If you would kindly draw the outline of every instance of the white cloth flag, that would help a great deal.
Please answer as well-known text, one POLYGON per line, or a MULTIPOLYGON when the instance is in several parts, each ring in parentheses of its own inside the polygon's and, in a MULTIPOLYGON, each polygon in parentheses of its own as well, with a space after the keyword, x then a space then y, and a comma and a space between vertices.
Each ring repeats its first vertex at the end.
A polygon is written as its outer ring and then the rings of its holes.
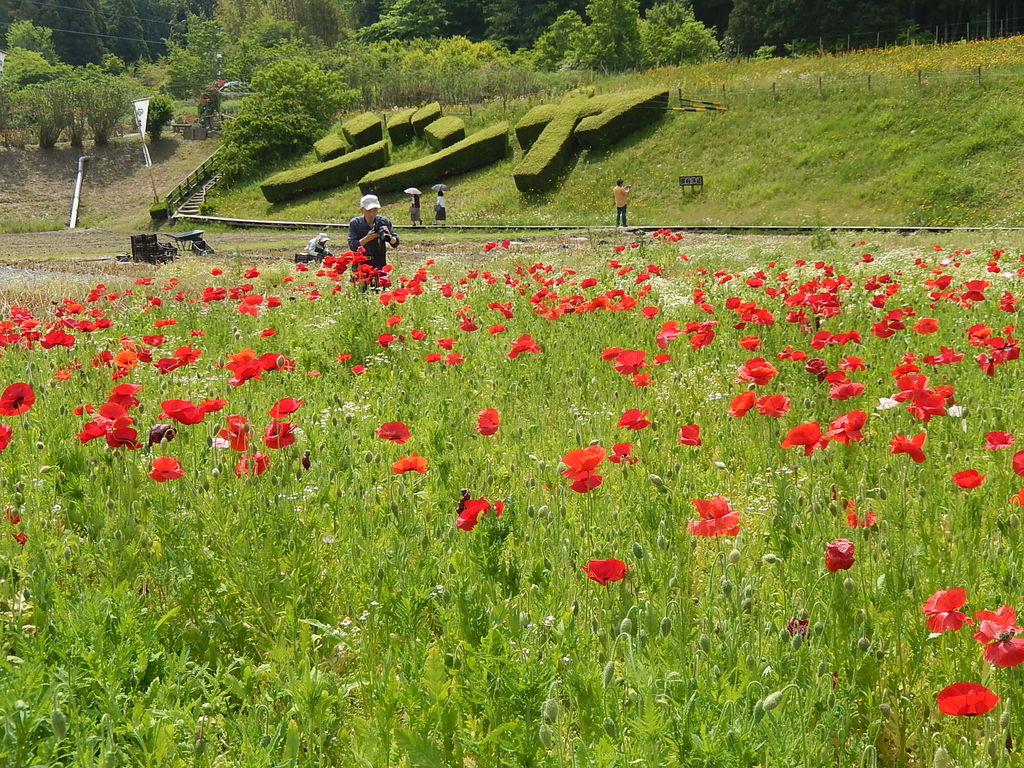
POLYGON ((134 116, 141 136, 143 140, 144 161, 146 166, 151 168, 152 164, 145 138, 148 115, 148 110, 150 99, 146 98, 133 101, 134 116))
POLYGON ((5 52, 1 51, 0 52, 0 75, 2 75, 4 67, 4 61, 6 56, 5 52))

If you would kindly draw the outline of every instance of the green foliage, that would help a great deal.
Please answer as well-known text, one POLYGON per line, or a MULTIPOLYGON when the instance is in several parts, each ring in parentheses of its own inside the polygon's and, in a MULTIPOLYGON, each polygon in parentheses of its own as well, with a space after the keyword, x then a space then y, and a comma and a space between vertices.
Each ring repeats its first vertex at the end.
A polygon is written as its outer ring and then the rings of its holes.
POLYGON ((384 140, 384 123, 380 116, 371 112, 367 112, 355 116, 345 121, 341 127, 341 132, 353 147, 363 147, 384 140))
POLYGON ((585 10, 589 21, 586 31, 587 46, 576 51, 578 59, 582 65, 596 70, 607 71, 619 71, 638 67, 643 60, 639 30, 639 14, 637 0, 590 0, 585 10))
POLYGON ((58 80, 43 84, 34 84, 22 90, 20 96, 27 108, 32 124, 35 128, 40 150, 54 147, 62 132, 71 124, 74 99, 73 82, 71 78, 65 77, 58 80))
POLYGON ((174 116, 174 105, 170 98, 163 94, 158 94, 150 99, 147 121, 147 132, 152 142, 159 141, 162 129, 172 121, 174 116))
POLYGON ((121 78, 93 70, 82 78, 81 87, 82 100, 81 105, 86 116, 88 126, 95 144, 101 146, 107 143, 115 127, 120 120, 130 113, 130 94, 126 82, 121 78))
POLYGON ((324 162, 333 159, 342 155, 349 151, 352 147, 347 138, 338 131, 331 131, 313 145, 315 155, 319 161, 324 162))
POLYGON ((538 37, 531 52, 534 65, 543 70, 555 70, 567 65, 578 63, 577 53, 586 43, 586 25, 580 15, 574 10, 567 10, 556 18, 552 24, 538 37))
POLYGON ((381 40, 392 40, 425 39, 438 37, 445 25, 447 4, 441 0, 391 0, 387 10, 377 22, 363 29, 359 35, 364 42, 375 42, 381 40))
POLYGON ((442 111, 441 105, 437 102, 432 102, 421 107, 410 117, 410 122, 416 135, 422 136, 427 126, 435 120, 441 117, 442 111))
POLYGON ((427 125, 424 131, 424 137, 430 147, 436 151, 452 145, 465 138, 466 133, 464 120, 454 116, 441 117, 427 125))
POLYGON ((12 90, 27 86, 50 81, 71 70, 67 65, 60 64, 54 65, 47 61, 43 55, 37 52, 19 48, 15 48, 9 51, 5 60, 3 80, 12 90))
POLYGON ((607 102, 605 98, 592 99, 584 97, 573 97, 565 100, 557 106, 556 116, 548 122, 530 148, 516 166, 513 172, 513 178, 518 191, 525 193, 536 193, 551 190, 566 169, 576 145, 573 133, 576 126, 585 116, 595 114, 603 110, 607 102))
POLYGON ((398 191, 410 186, 425 188, 441 180, 491 164, 506 156, 509 152, 508 123, 500 123, 475 133, 452 146, 423 158, 394 165, 368 173, 359 180, 359 188, 364 193, 384 193, 398 191))
POLYGON ((720 48, 713 31, 695 19, 692 8, 681 0, 663 0, 651 8, 640 23, 639 29, 644 66, 650 67, 695 64, 713 60, 719 54, 720 48))
POLYGON ((49 64, 55 64, 59 61, 52 37, 53 33, 51 29, 38 26, 27 20, 20 20, 12 23, 7 30, 5 47, 9 52, 13 49, 18 48, 39 53, 49 64))
POLYGON ((533 107, 520 119, 515 128, 516 140, 524 151, 528 151, 544 129, 558 113, 558 107, 553 104, 541 104, 533 107))
POLYGON ((669 89, 651 89, 645 91, 631 92, 613 97, 607 97, 606 106, 602 112, 582 119, 574 130, 574 137, 580 146, 587 149, 607 148, 632 133, 655 122, 664 116, 668 103, 669 89))
POLYGON ((353 151, 335 159, 327 162, 285 171, 274 175, 261 184, 261 189, 265 198, 272 203, 283 202, 310 192, 333 188, 361 177, 370 170, 388 164, 388 146, 386 142, 381 141, 353 151))
POLYGON ((388 115, 386 123, 388 135, 391 142, 395 146, 406 143, 415 137, 415 131, 412 125, 411 120, 412 116, 418 111, 418 107, 408 107, 392 113, 388 115))
POLYGON ((317 64, 304 59, 287 59, 276 62, 256 75, 252 84, 257 93, 243 99, 236 118, 226 123, 223 129, 223 170, 226 177, 235 179, 254 173, 266 164, 307 149, 325 132, 335 112, 349 95, 336 72, 325 72, 317 64))
POLYGON ((196 16, 190 16, 187 21, 187 28, 184 47, 174 43, 169 44, 167 56, 168 90, 176 98, 195 98, 202 89, 217 79, 218 67, 217 53, 223 54, 228 48, 228 40, 223 30, 216 21, 203 19, 196 16))
POLYGON ((155 222, 161 222, 167 218, 167 207, 166 202, 162 201, 157 203, 153 203, 149 208, 149 214, 151 219, 155 222))

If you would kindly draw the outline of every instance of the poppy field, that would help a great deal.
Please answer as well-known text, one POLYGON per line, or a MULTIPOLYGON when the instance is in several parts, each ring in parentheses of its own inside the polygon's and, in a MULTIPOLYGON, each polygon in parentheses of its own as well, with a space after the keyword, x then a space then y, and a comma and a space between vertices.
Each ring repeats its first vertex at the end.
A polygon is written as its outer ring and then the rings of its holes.
POLYGON ((1024 265, 1017 250, 891 247, 861 241, 823 250, 693 243, 666 229, 638 241, 545 252, 509 240, 483 244, 472 265, 440 256, 374 276, 349 253, 318 265, 179 261, 122 284, 8 308, 0 324, 0 638, 0 764, 7 766, 459 766, 1013 766, 1024 743, 1024 632, 1020 624, 1024 487, 1024 404, 1017 333, 1024 265))

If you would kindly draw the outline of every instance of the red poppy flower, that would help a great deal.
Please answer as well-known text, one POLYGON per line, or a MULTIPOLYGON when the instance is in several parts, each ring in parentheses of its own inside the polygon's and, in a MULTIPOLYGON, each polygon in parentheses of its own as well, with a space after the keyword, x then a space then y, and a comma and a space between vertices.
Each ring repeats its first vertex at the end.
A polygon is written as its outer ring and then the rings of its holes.
POLYGON ((633 447, 630 443, 621 442, 613 445, 611 454, 608 456, 608 460, 613 463, 636 464, 640 459, 631 455, 633 447))
POLYGON ((479 516, 486 513, 495 508, 495 517, 499 517, 504 508, 503 502, 495 501, 493 506, 486 498, 476 499, 468 499, 468 492, 463 491, 464 496, 460 501, 457 508, 458 517, 455 524, 460 530, 471 531, 477 525, 479 516))
POLYGON ((366 371, 366 367, 360 364, 351 367, 351 372, 356 375, 360 375, 366 371))
POLYGON ((825 564, 827 569, 831 572, 850 569, 855 561, 854 555, 855 547, 854 543, 844 538, 838 538, 826 544, 825 564))
POLYGON ((780 445, 784 449, 797 446, 804 446, 804 456, 810 456, 816 448, 824 449, 827 445, 829 438, 822 435, 819 422, 813 421, 797 425, 790 429, 780 445))
POLYGON ((493 408, 479 410, 476 429, 480 435, 487 436, 494 435, 498 430, 500 422, 500 416, 498 411, 493 408))
POLYGON ((8 386, 0 396, 0 416, 15 416, 27 412, 35 402, 35 394, 29 383, 17 382, 8 386))
POLYGON ((679 428, 678 444, 682 445, 697 446, 701 446, 702 442, 700 436, 700 429, 699 425, 684 425, 679 428))
POLYGON ((197 404, 197 407, 205 413, 210 413, 222 410, 227 403, 226 399, 220 398, 207 398, 197 404))
POLYGON ((927 459, 922 449, 922 447, 926 439, 926 433, 917 433, 913 438, 909 438, 904 435, 899 434, 892 438, 890 453, 895 454, 906 453, 917 463, 922 463, 927 459))
POLYGON ((986 476, 979 474, 975 469, 970 469, 954 473, 952 476, 954 483, 961 488, 966 489, 973 489, 979 487, 983 482, 986 476))
POLYGON ((790 400, 787 396, 780 394, 762 396, 756 399, 755 406, 760 414, 777 418, 782 416, 789 412, 790 408, 790 400))
POLYGON ((382 424, 375 432, 378 437, 398 444, 402 444, 411 438, 410 432, 405 424, 399 420, 382 424))
POLYGON ((270 408, 269 415, 274 419, 278 419, 295 412, 300 408, 304 400, 287 397, 279 400, 270 408))
POLYGON ((977 611, 974 616, 980 623, 973 636, 976 641, 985 645, 983 657, 995 666, 1003 668, 1016 666, 1024 662, 1024 638, 1014 637, 1023 629, 1015 624, 1016 614, 1013 608, 1004 604, 996 612, 988 611, 977 611))
POLYGON ((946 687, 937 696, 937 705, 940 711, 945 714, 957 716, 973 716, 985 714, 993 709, 1001 698, 983 685, 977 683, 959 682, 946 687))
POLYGON ((268 448, 275 449, 279 449, 294 444, 296 438, 293 431, 295 426, 292 423, 284 421, 274 421, 266 427, 263 436, 263 442, 268 448))
POLYGON ((219 437, 229 442, 230 447, 234 450, 242 452, 246 451, 248 447, 248 439, 251 432, 251 426, 248 421, 243 415, 233 414, 227 417, 226 422, 227 426, 218 432, 219 437))
POLYGON ((539 346, 534 340, 530 334, 522 334, 516 341, 512 342, 511 348, 507 355, 510 359, 516 359, 521 353, 539 353, 541 350, 539 346))
POLYGON ((191 400, 172 399, 162 401, 161 406, 163 415, 184 425, 193 425, 202 422, 205 415, 205 411, 196 406, 191 400))
POLYGON ((402 457, 392 463, 392 470, 394 474, 403 474, 410 471, 414 471, 420 474, 425 474, 427 469, 427 459, 418 455, 414 452, 408 456, 402 457))
POLYGON ((1024 451, 1018 451, 1012 458, 1011 464, 1013 472, 1019 476, 1024 477, 1024 451))
POLYGON ((749 351, 756 351, 760 349, 761 345, 761 339, 756 336, 747 336, 740 339, 738 343, 741 347, 749 351))
POLYGON ((919 318, 914 324, 913 331, 919 334, 929 334, 937 332, 939 328, 938 320, 934 318, 919 318))
POLYGON ((862 517, 858 517, 856 510, 856 503, 854 499, 850 499, 846 504, 848 525, 853 528, 868 528, 874 526, 877 521, 877 516, 873 511, 867 510, 862 517))
POLYGON ((697 499, 691 500, 702 519, 688 521, 687 530, 695 535, 707 537, 715 537, 725 535, 734 536, 739 534, 739 513, 732 510, 724 497, 717 496, 710 499, 697 499))
POLYGON ((641 411, 638 409, 629 409, 623 413, 618 422, 616 427, 624 427, 631 430, 639 430, 643 429, 651 424, 646 418, 648 411, 641 411))
POLYGON ((966 591, 962 588, 956 588, 951 590, 939 590, 926 600, 922 608, 922 612, 929 617, 926 622, 928 629, 935 633, 943 633, 949 630, 957 631, 966 623, 973 625, 974 621, 958 610, 966 603, 966 591))
POLYGON ((163 482, 180 478, 184 475, 184 471, 177 459, 169 456, 161 456, 154 459, 151 464, 151 471, 148 473, 150 477, 158 482, 163 482))
POLYGON ((611 582, 619 581, 624 579, 629 568, 624 562, 615 558, 610 558, 605 560, 590 560, 586 565, 580 566, 589 579, 593 580, 602 585, 611 582))
POLYGON ((756 396, 754 391, 746 391, 732 398, 730 403, 729 410, 730 415, 737 418, 745 416, 750 409, 754 407, 756 396))
POLYGON ((1020 488, 1017 493, 1010 497, 1009 502, 1010 504, 1018 506, 1024 506, 1024 488, 1020 488))
POLYGON ((756 385, 761 386, 769 383, 774 376, 778 374, 778 370, 770 363, 761 357, 755 357, 745 362, 738 368, 736 382, 752 382, 756 385))
POLYGON ((987 450, 998 450, 1009 447, 1014 444, 1015 438, 1013 434, 1001 431, 990 432, 985 435, 986 443, 984 447, 987 450))
POLYGON ((560 473, 572 481, 569 487, 575 492, 584 493, 599 486, 603 479, 595 470, 605 458, 607 452, 601 446, 596 445, 574 450, 563 456, 562 462, 567 468, 560 473))
POLYGON ((9 425, 0 425, 0 451, 3 451, 11 442, 13 430, 9 425))
POLYGON ((125 426, 111 429, 105 433, 105 437, 108 447, 113 448, 118 448, 123 447, 132 450, 138 450, 141 446, 137 438, 137 430, 130 427, 125 426))
POLYGON ((867 413, 861 410, 855 410, 841 415, 830 423, 826 436, 830 439, 845 445, 851 442, 861 442, 864 438, 861 430, 867 420, 867 413))
POLYGON ((245 475, 253 475, 258 476, 263 474, 269 466, 270 459, 268 454, 259 451, 253 454, 242 454, 236 463, 235 469, 236 477, 241 477, 245 475))

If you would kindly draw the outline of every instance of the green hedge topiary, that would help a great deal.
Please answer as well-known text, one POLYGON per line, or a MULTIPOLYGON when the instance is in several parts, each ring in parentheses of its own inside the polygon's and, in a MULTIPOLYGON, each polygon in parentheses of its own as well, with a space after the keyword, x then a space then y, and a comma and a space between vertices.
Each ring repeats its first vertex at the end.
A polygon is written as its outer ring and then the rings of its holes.
POLYGON ((558 109, 556 105, 550 104, 543 104, 532 107, 520 120, 515 127, 517 141, 522 149, 527 152, 550 121, 556 116, 558 109))
POLYGON ((341 129, 343 134, 353 147, 365 147, 384 139, 384 127, 383 120, 374 113, 366 112, 349 119, 343 123, 341 129))
POLYGON ((371 145, 351 152, 328 162, 282 172, 274 175, 261 184, 261 190, 266 200, 272 203, 282 202, 313 191, 333 188, 358 178, 373 168, 378 168, 388 162, 388 147, 387 142, 381 141, 371 145))
POLYGON ((442 116, 442 111, 441 106, 437 101, 423 106, 419 108, 413 115, 410 120, 416 135, 422 136, 426 126, 435 120, 442 116))
POLYGON ((574 136, 581 147, 589 149, 607 148, 628 135, 661 118, 667 109, 669 94, 669 89, 649 89, 625 93, 615 97, 604 97, 611 102, 604 111, 581 120, 574 130, 574 136))
POLYGON ((168 211, 166 201, 162 201, 157 203, 152 204, 149 209, 149 213, 152 220, 158 222, 168 218, 168 211))
POLYGON ((424 130, 424 137, 431 148, 437 151, 452 145, 465 138, 465 125, 462 119, 454 116, 444 116, 430 123, 424 130))
POLYGON ((388 115, 387 121, 387 130, 392 144, 396 146, 404 143, 414 138, 415 134, 411 121, 412 116, 419 110, 415 107, 410 107, 388 115))
POLYGON ((328 134, 314 143, 314 151, 316 156, 319 161, 324 162, 331 160, 344 154, 349 151, 351 147, 348 141, 341 133, 335 131, 328 134))
POLYGON ((575 147, 573 132, 578 122, 587 116, 604 110, 608 103, 606 98, 589 99, 577 97, 565 100, 555 107, 556 115, 546 126, 514 169, 513 176, 517 188, 524 193, 538 192, 550 189, 565 169, 575 147))
POLYGON ((497 161, 508 155, 510 147, 508 134, 509 126, 503 122, 479 131, 447 148, 423 158, 371 171, 359 180, 359 186, 362 193, 383 193, 399 191, 409 186, 426 188, 442 179, 473 170, 497 161))

